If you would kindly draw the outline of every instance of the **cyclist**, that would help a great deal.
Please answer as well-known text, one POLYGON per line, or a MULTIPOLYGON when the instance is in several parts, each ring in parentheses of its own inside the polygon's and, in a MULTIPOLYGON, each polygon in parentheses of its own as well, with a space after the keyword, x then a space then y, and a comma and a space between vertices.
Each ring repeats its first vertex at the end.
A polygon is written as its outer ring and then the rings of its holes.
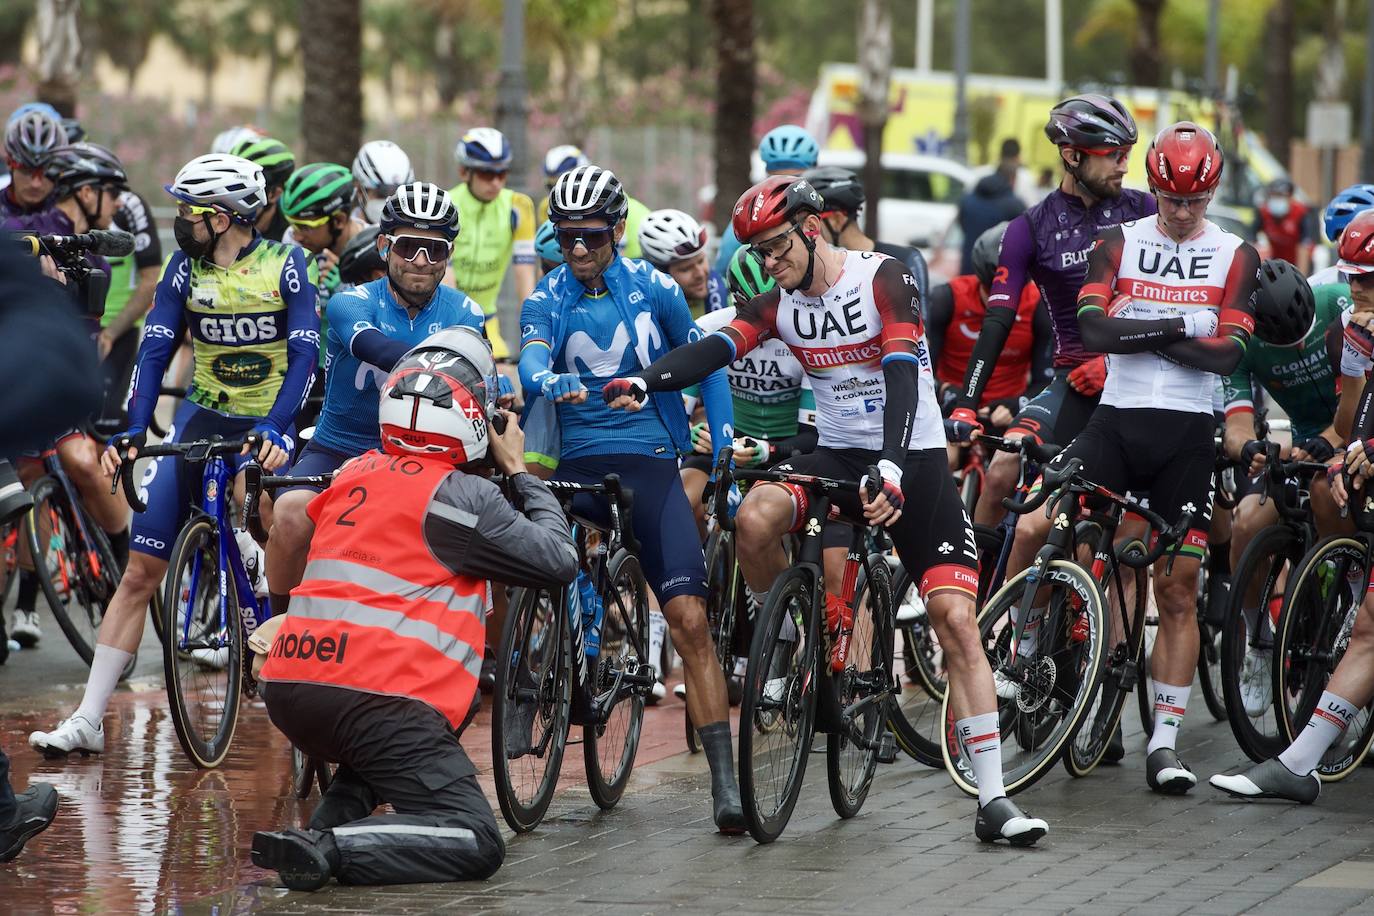
POLYGON ((231 154, 245 158, 261 167, 265 178, 267 203, 257 218, 256 227, 261 235, 273 241, 283 240, 289 227, 286 218, 279 205, 287 180, 295 170, 296 161, 292 152, 280 141, 273 138, 263 136, 256 138, 242 140, 232 149, 231 154))
MULTIPOLYGON (((188 441, 216 434, 232 438, 254 431, 264 440, 257 458, 269 472, 289 460, 294 418, 309 388, 317 358, 318 332, 315 297, 302 250, 259 236, 255 221, 267 202, 262 168, 239 156, 210 154, 190 160, 166 189, 179 203, 173 230, 179 249, 170 259, 159 283, 138 356, 129 408, 129 429, 113 438, 101 461, 108 476, 119 466, 121 448, 133 457, 144 440, 158 398, 163 371, 187 330, 193 338, 194 370, 192 384, 167 433, 172 441, 188 441)), ((189 471, 182 462, 158 458, 144 472, 139 493, 149 508, 135 520, 129 562, 101 624, 86 689, 79 708, 51 732, 36 731, 29 736, 30 745, 49 755, 64 755, 74 750, 98 753, 104 750, 102 718, 115 685, 141 639, 148 600, 161 581, 176 536, 191 509, 186 498, 189 471)))
MULTIPOLYGON (((816 166, 819 154, 819 146, 809 133, 797 125, 785 124, 775 128, 766 133, 760 142, 758 153, 768 176, 799 176, 816 166)), ((717 253, 715 267, 717 274, 726 275, 732 257, 743 241, 736 237, 732 223, 725 227, 717 253)))
MULTIPOLYGON (((733 227, 778 286, 738 309, 733 323, 688 347, 668 353, 642 372, 608 382, 602 396, 615 408, 638 410, 652 393, 678 389, 747 354, 773 336, 787 344, 810 377, 816 398, 819 444, 813 453, 793 458, 777 467, 802 473, 861 480, 858 494, 834 494, 835 505, 850 515, 888 527, 899 557, 921 590, 940 641, 956 711, 955 727, 966 737, 980 790, 975 832, 981 841, 1004 839, 1023 846, 1036 842, 1049 829, 1043 820, 1026 817, 1005 794, 1001 775, 1000 733, 993 681, 976 626, 977 561, 972 531, 946 467, 943 426, 935 394, 914 279, 900 262, 880 254, 834 248, 822 235, 823 200, 805 180, 774 176, 750 188, 734 206, 733 227), (865 486, 871 479, 881 490, 871 501, 865 486)), ((767 482, 751 488, 736 517, 738 561, 756 605, 788 563, 780 540, 805 517, 806 491, 767 482)), ((827 577, 828 589, 841 585, 827 577)))
POLYGON ((552 223, 546 220, 537 231, 535 240, 536 252, 539 259, 540 277, 545 276, 564 262, 563 254, 558 242, 556 232, 552 223))
POLYGON ((377 140, 364 143, 353 160, 351 172, 356 184, 352 217, 373 226, 379 222, 383 206, 401 185, 415 182, 415 174, 409 157, 400 146, 388 140, 377 140))
POLYGON ((144 318, 152 306, 154 293, 163 262, 162 248, 157 226, 147 201, 131 188, 121 193, 113 220, 113 226, 134 236, 135 247, 132 255, 108 259, 111 267, 110 286, 101 320, 102 328, 97 340, 98 352, 103 361, 105 396, 102 419, 113 428, 123 428, 125 424, 124 408, 144 318))
POLYGON ((927 301, 929 280, 927 264, 923 256, 917 249, 873 240, 862 231, 859 221, 866 201, 866 195, 859 177, 850 170, 835 166, 822 166, 806 170, 802 175, 823 198, 826 209, 820 216, 831 244, 837 247, 858 251, 877 251, 901 262, 916 280, 923 303, 927 301))
MULTIPOLYGON (((670 625, 674 643, 683 662, 689 688, 688 709, 700 735, 712 774, 713 817, 721 832, 742 833, 745 824, 733 766, 726 686, 706 624, 704 561, 692 514, 677 475, 677 456, 689 449, 688 419, 678 394, 655 397, 651 410, 632 416, 613 412, 590 394, 612 378, 643 367, 670 350, 700 337, 679 286, 645 262, 616 255, 614 245, 625 231, 626 194, 613 172, 586 165, 561 175, 551 193, 550 212, 567 262, 544 278, 522 309, 521 383, 555 405, 561 443, 556 479, 595 483, 614 471, 635 494, 632 519, 645 577, 670 625)), ((732 440, 727 381, 722 372, 700 375, 714 442, 732 440)))
MULTIPOLYGON (((339 293, 326 302, 328 367, 323 407, 313 438, 302 450, 291 471, 294 476, 316 476, 333 472, 346 460, 379 446, 377 427, 378 393, 394 365, 407 351, 443 328, 465 325, 481 333, 483 318, 480 307, 466 295, 441 284, 455 237, 459 234, 459 214, 447 191, 424 181, 404 185, 385 202, 376 249, 384 251, 386 277, 339 293)), ((287 611, 290 592, 302 579, 312 523, 305 512, 318 488, 303 486, 280 490, 274 503, 271 534, 267 544, 267 570, 273 614, 287 611)))
POLYGON ((505 187, 512 158, 511 146, 502 133, 494 128, 482 127, 468 131, 460 140, 454 153, 460 166, 461 183, 449 191, 459 213, 464 230, 454 246, 452 266, 454 283, 480 304, 487 317, 487 334, 498 360, 511 355, 498 327, 497 302, 507 269, 511 269, 518 297, 523 302, 535 287, 534 218, 533 204, 528 196, 505 187))
MULTIPOLYGON (((1088 351, 1110 353, 1102 401, 1081 433, 1054 460, 1055 465, 1080 457, 1094 481, 1117 491, 1147 492, 1151 507, 1172 525, 1188 514, 1191 523, 1168 575, 1164 558, 1155 566, 1153 582, 1160 623, 1151 663, 1154 686, 1154 729, 1147 748, 1147 783, 1156 793, 1183 794, 1197 781, 1176 753, 1176 737, 1185 712, 1199 653, 1196 583, 1202 557, 1206 554, 1215 460, 1213 398, 1218 375, 1228 375, 1238 364, 1255 323, 1251 301, 1260 260, 1252 246, 1206 219, 1205 212, 1221 177, 1222 152, 1210 132, 1186 120, 1165 128, 1153 139, 1146 156, 1147 176, 1160 213, 1101 232, 1088 257, 1087 276, 1079 293, 1081 341, 1088 351)), ((1051 522, 1036 511, 1020 518, 1016 538, 1043 544, 1051 522)), ((1033 653, 1037 633, 1028 621, 1022 650, 1033 653)), ((1006 683, 1003 688, 1014 697, 1017 685, 1006 683)), ((1027 609, 1012 608, 1014 619, 1027 609)))
POLYGON ((672 277, 682 289, 694 319, 725 307, 727 303, 726 282, 712 270, 705 252, 708 236, 705 228, 685 212, 673 208, 649 212, 638 228, 642 257, 656 268, 672 277))
MULTIPOLYGON (((490 579, 531 587, 558 587, 577 576, 576 551, 560 506, 544 485, 524 471, 522 435, 511 413, 501 432, 488 424, 490 357, 476 335, 459 334, 482 345, 483 369, 466 360, 467 350, 444 345, 456 332, 442 330, 399 359, 386 381, 368 438, 381 445, 342 466, 334 485, 310 502, 310 564, 261 674, 269 716, 296 746, 342 765, 305 829, 256 833, 251 847, 254 864, 277 870, 288 888, 314 891, 336 876, 344 884, 385 884, 482 879, 498 870, 506 853, 500 831, 458 737, 476 712, 481 622, 490 579), (473 467, 488 456, 513 485, 524 511, 518 511, 473 467), (396 813, 372 815, 384 800, 396 813)), ((422 231, 447 233, 447 214, 437 223, 422 231)), ((405 185, 383 210, 411 196, 405 185)), ((443 235, 402 235, 446 243, 443 235)))
POLYGON ((387 273, 387 265, 379 250, 378 241, 380 230, 379 225, 369 225, 355 234, 341 252, 338 266, 341 282, 349 286, 358 286, 385 277, 387 273))
POLYGON ((5 135, 5 154, 12 181, 0 194, 0 221, 48 210, 52 205, 53 183, 45 172, 49 156, 55 148, 66 145, 68 141, 60 120, 39 110, 30 110, 11 119, 7 125, 5 135))
MULTIPOLYGON (((105 147, 85 142, 58 147, 49 153, 47 168, 53 183, 53 208, 4 221, 2 228, 65 236, 109 228, 127 185, 127 175, 120 160, 105 147)), ((129 547, 128 508, 122 494, 111 494, 106 477, 101 468, 98 443, 83 428, 76 428, 58 436, 52 448, 79 491, 84 505, 108 536, 115 557, 121 565, 127 560, 129 547)), ((32 570, 20 570, 12 635, 21 646, 32 647, 42 638, 36 606, 40 582, 32 570)), ((94 276, 81 288, 67 282, 70 292, 85 315, 89 331, 95 336, 107 288, 94 276)), ((43 452, 21 454, 17 471, 27 487, 44 474, 43 452)), ((88 254, 87 263, 108 273, 108 265, 103 258, 88 254)))
MULTIPOLYGON (((984 232, 972 247, 973 274, 959 276, 934 288, 926 304, 928 336, 940 404, 951 406, 957 398, 974 345, 982 329, 1006 222, 984 232)), ((987 417, 994 428, 1005 429, 1027 398, 1036 396, 1053 376, 1053 328, 1036 286, 1028 284, 1022 289, 1014 322, 996 368, 983 391, 978 413, 981 420, 987 417)), ((976 523, 994 524, 1003 517, 999 499, 1009 493, 986 494, 999 511, 988 521, 981 512, 975 515, 976 523)))
MULTIPOLYGON (((1311 804, 1322 789, 1320 780, 1314 771, 1327 750, 1339 739, 1358 711, 1374 699, 1374 588, 1367 590, 1344 652, 1303 730, 1281 754, 1234 775, 1215 774, 1209 784, 1231 795, 1244 798, 1276 798, 1311 804)), ((1366 386, 1360 400, 1356 424, 1342 460, 1355 492, 1348 492, 1341 474, 1332 474, 1332 495, 1339 506, 1366 497, 1371 487, 1371 453, 1374 449, 1374 423, 1374 389, 1366 386)), ((1374 212, 1366 211, 1352 220, 1340 237, 1338 268, 1350 283, 1352 295, 1368 302, 1374 295, 1374 212)), ((1361 334, 1363 353, 1367 354, 1372 340, 1367 332, 1361 334)), ((1352 324, 1347 330, 1346 341, 1351 340, 1351 330, 1359 326, 1352 324)))
MULTIPOLYGON (((1333 246, 1337 245, 1344 229, 1357 214, 1374 206, 1374 184, 1355 184, 1344 189, 1331 199, 1323 213, 1323 227, 1326 239, 1333 246)), ((1324 284, 1343 283, 1338 266, 1333 264, 1312 274, 1309 278, 1309 284, 1315 288, 1324 284)))
POLYGON ((575 168, 590 165, 590 161, 579 147, 568 144, 552 146, 545 154, 543 168, 545 179, 546 193, 537 206, 537 221, 542 224, 548 221, 549 203, 549 194, 557 180, 561 175, 575 168))
POLYGON ((260 130, 250 125, 240 125, 225 130, 216 135, 210 146, 210 152, 216 154, 229 154, 242 142, 260 139, 265 136, 260 130))
MULTIPOLYGON (((1265 465, 1264 444, 1255 440, 1254 411, 1256 387, 1274 399, 1291 421, 1293 447, 1288 460, 1329 461, 1345 437, 1337 432, 1338 362, 1331 359, 1328 332, 1334 328, 1339 336, 1342 313, 1349 304, 1339 284, 1312 290, 1297 268, 1287 261, 1271 259, 1262 263, 1254 299, 1255 332, 1238 366, 1225 380, 1225 449, 1247 472, 1239 478, 1230 552, 1234 569, 1245 549, 1256 534, 1279 523, 1279 514, 1272 501, 1261 502, 1261 490, 1248 480, 1265 465)), ((1259 581, 1254 583, 1242 606, 1250 638, 1241 673, 1241 697, 1248 716, 1261 717, 1272 701, 1271 654, 1273 632, 1269 612, 1262 615, 1258 602, 1259 581)), ((1329 492, 1324 485, 1313 485, 1312 501, 1329 501, 1329 492)), ((1334 512, 1315 513, 1319 523, 1334 512)))

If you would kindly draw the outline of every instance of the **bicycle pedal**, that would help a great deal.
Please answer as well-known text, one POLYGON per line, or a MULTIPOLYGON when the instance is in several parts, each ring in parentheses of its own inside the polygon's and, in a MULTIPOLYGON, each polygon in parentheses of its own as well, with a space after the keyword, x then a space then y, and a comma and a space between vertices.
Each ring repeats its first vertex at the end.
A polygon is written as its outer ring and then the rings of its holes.
POLYGON ((878 743, 876 759, 879 764, 890 764, 896 762, 898 751, 894 736, 890 732, 884 731, 880 737, 878 743))

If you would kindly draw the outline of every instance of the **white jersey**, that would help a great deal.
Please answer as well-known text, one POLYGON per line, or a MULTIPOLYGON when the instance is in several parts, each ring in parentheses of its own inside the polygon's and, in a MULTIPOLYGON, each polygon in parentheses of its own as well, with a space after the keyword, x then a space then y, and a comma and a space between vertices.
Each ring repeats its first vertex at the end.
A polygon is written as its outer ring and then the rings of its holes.
MULTIPOLYGON (((1208 220, 1192 238, 1176 243, 1159 228, 1157 217, 1122 224, 1123 247, 1118 262, 1110 313, 1117 317, 1145 320, 1179 317, 1202 308, 1219 314, 1225 299, 1226 287, 1235 253, 1245 241, 1208 220)), ((1150 408, 1212 414, 1219 375, 1179 364, 1155 352, 1107 355, 1108 373, 1100 403, 1121 408, 1150 408)))

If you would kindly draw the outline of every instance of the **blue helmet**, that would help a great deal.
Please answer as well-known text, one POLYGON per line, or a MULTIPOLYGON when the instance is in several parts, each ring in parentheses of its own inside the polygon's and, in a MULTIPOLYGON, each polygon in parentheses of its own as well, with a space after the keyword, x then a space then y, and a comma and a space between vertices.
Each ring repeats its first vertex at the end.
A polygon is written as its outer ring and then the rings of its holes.
POLYGON ((7 119, 7 124, 15 121, 30 112, 37 111, 54 120, 63 121, 62 115, 50 104, 41 102, 30 102, 21 105, 12 112, 7 119))
POLYGON ((771 172, 780 169, 809 169, 816 166, 819 153, 818 145, 811 135, 799 126, 789 124, 777 127, 767 133, 760 142, 759 153, 766 169, 771 172))
POLYGON ((468 131, 459 141, 455 150, 455 157, 459 164, 467 168, 488 171, 504 171, 510 168, 512 157, 512 151, 509 141, 500 131, 489 127, 479 127, 468 131))
POLYGON ((562 250, 558 242, 554 226, 551 221, 546 220, 537 230, 535 238, 535 246, 538 257, 546 262, 561 263, 565 260, 562 250))
POLYGON ((1326 208, 1323 217, 1325 234, 1328 240, 1335 243, 1355 215, 1364 210, 1374 207, 1374 184, 1355 184, 1344 189, 1334 196, 1326 208))

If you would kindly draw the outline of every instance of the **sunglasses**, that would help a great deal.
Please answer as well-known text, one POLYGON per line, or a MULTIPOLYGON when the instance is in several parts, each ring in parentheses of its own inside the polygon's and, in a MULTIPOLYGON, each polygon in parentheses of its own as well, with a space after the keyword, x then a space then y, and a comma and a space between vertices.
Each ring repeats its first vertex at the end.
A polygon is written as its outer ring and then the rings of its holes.
POLYGON ((605 247, 614 241, 614 231, 610 227, 601 229, 579 228, 555 228, 555 232, 560 248, 569 252, 575 249, 581 243, 588 251, 594 251, 605 247))
POLYGON ((683 259, 688 258, 703 250, 707 242, 706 231, 703 227, 695 241, 685 241, 680 243, 673 249, 673 253, 677 259, 683 259))
POLYGON ((43 166, 28 166, 13 159, 7 157, 6 163, 11 173, 16 174, 24 174, 30 177, 35 178, 45 177, 46 171, 43 166))
POLYGON ((490 180, 504 180, 508 174, 508 170, 496 170, 474 169, 476 174, 490 180))
POLYGON ((1092 148, 1075 147, 1074 149, 1083 154, 1100 157, 1110 157, 1116 164, 1125 164, 1129 159, 1132 147, 1092 148))
POLYGON ((297 218, 288 216, 287 221, 291 226, 306 229, 311 229, 320 227, 331 221, 333 213, 316 218, 297 218))
POLYGON ((423 250, 430 264, 446 263, 452 251, 452 243, 444 239, 401 234, 385 236, 391 245, 391 252, 408 262, 414 262, 423 250))
POLYGON ((784 233, 762 242, 753 244, 748 251, 760 265, 766 265, 767 259, 779 260, 785 257, 790 251, 795 241, 793 234, 798 229, 794 225, 784 233))
POLYGON ((1174 209, 1186 209, 1190 211, 1198 209, 1200 204, 1203 210, 1210 201, 1211 196, 1207 194, 1189 197, 1179 197, 1156 192, 1158 203, 1165 204, 1174 209))
POLYGON ((210 215, 220 212, 217 208, 183 203, 177 207, 177 215, 182 218, 189 218, 193 216, 210 215))
POLYGON ((1341 275, 1347 285, 1364 287, 1374 285, 1374 272, 1357 273, 1341 271, 1341 275))

